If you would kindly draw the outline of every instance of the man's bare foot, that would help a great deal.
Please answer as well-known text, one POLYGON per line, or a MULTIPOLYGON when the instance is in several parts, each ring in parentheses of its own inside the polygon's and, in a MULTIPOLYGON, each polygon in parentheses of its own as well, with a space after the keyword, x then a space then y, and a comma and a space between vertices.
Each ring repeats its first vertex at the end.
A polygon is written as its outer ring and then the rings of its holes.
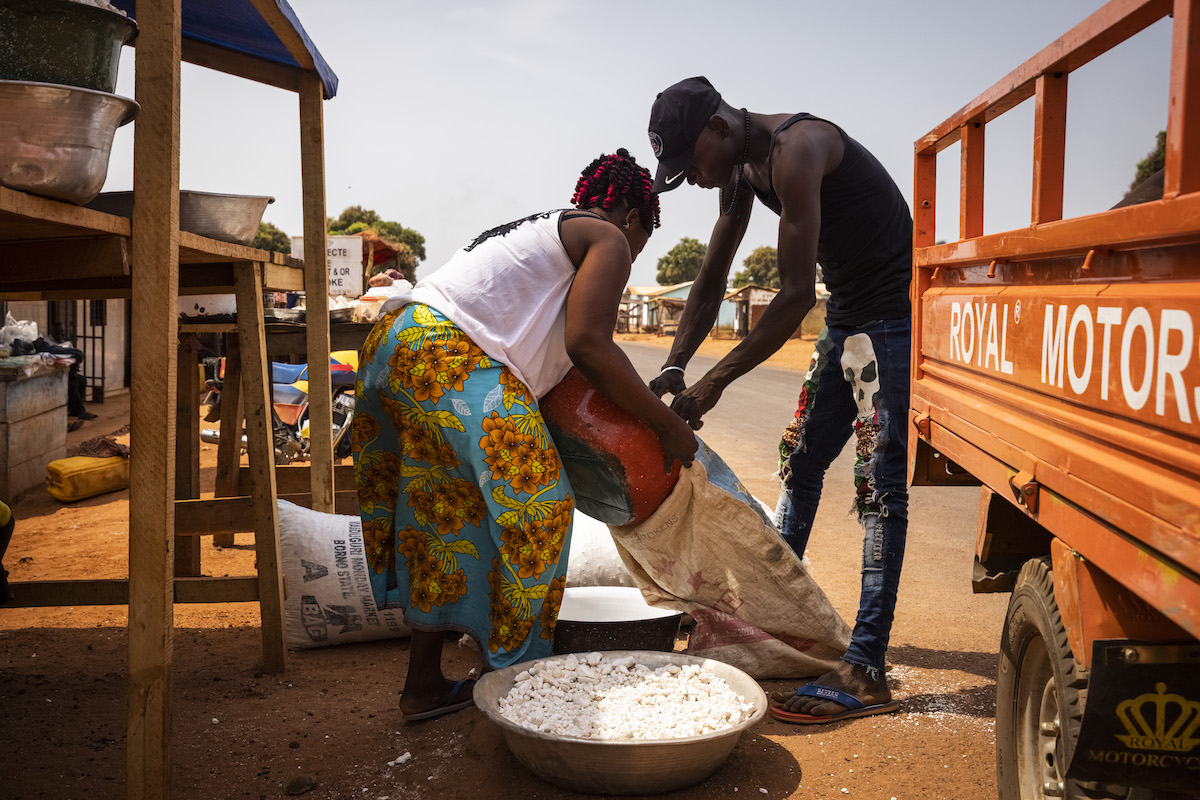
MULTIPOLYGON (((855 665, 842 661, 835 669, 812 681, 811 685, 837 690, 853 696, 862 702, 864 706, 871 706, 887 703, 892 699, 884 674, 880 672, 878 678, 872 678, 865 667, 855 665)), ((836 714, 846 711, 847 707, 841 703, 819 697, 793 695, 781 700, 780 705, 785 712, 817 716, 824 716, 836 714)))

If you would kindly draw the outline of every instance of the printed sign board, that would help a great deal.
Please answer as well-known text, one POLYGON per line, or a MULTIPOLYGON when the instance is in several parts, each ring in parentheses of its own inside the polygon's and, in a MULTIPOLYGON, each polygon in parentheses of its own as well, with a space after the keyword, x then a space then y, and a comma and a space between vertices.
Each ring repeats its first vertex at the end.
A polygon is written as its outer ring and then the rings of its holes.
MULTIPOLYGON (((331 235, 327 237, 327 262, 329 273, 329 292, 331 296, 343 295, 357 298, 363 294, 363 269, 362 236, 331 235)), ((292 257, 303 258, 303 236, 292 237, 292 257)))
POLYGON ((1045 396, 1150 424, 1200 435, 1200 354, 1195 320, 1200 319, 1200 293, 1191 287, 1177 287, 1169 296, 1155 295, 1153 287, 1108 285, 1095 287, 1056 287, 1053 293, 1042 287, 1005 287, 1004 292, 990 293, 966 288, 944 289, 926 296, 922 318, 926 367, 964 370, 1004 381, 1045 396))

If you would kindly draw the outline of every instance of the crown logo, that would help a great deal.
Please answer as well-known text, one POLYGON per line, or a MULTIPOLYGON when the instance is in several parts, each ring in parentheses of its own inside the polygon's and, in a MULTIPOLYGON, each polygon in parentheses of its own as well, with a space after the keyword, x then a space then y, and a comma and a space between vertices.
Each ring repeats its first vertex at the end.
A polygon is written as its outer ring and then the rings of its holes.
POLYGON ((1200 702, 1192 701, 1182 695, 1166 693, 1166 683, 1158 682, 1154 693, 1147 692, 1135 698, 1123 701, 1117 707, 1117 714, 1128 734, 1116 736, 1129 748, 1143 750, 1157 750, 1177 752, 1190 752, 1200 741, 1194 735, 1200 726, 1200 702))

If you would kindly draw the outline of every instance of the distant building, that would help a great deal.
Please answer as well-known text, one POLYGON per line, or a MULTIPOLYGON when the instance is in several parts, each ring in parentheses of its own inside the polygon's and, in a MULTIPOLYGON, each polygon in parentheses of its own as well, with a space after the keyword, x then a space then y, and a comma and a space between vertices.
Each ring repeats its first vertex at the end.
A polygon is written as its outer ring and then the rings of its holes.
MULTIPOLYGON (((668 286, 629 286, 622 298, 615 331, 622 333, 653 331, 663 335, 674 335, 693 282, 687 282, 668 286)), ((778 290, 756 285, 748 285, 728 292, 721 303, 712 335, 743 337, 752 329, 778 290)), ((823 283, 816 283, 816 303, 795 335, 819 333, 824 324, 825 306, 829 294, 823 283)))
MULTIPOLYGON (((617 327, 618 332, 638 332, 651 329, 661 332, 664 308, 679 306, 680 310, 686 301, 693 282, 690 281, 670 286, 630 286, 623 297, 617 327), (678 300, 682 303, 659 303, 659 300, 678 300)), ((667 313, 667 321, 670 322, 671 313, 667 313)), ((678 320, 677 312, 674 316, 674 322, 678 320)))
MULTIPOLYGON (((731 291, 725 295, 722 310, 727 305, 731 305, 734 309, 732 325, 733 335, 738 338, 743 337, 754 328, 767 306, 777 294, 779 290, 751 284, 731 291)), ((829 294, 823 283, 817 283, 816 288, 816 302, 792 337, 796 338, 803 334, 815 335, 824 327, 825 309, 829 294)))

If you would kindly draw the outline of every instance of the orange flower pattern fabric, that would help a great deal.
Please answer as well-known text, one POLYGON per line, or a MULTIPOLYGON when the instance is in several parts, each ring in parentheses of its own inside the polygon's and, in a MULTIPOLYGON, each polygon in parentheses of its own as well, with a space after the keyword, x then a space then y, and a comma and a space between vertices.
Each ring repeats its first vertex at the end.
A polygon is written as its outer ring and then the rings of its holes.
POLYGON ((533 395, 507 367, 489 358, 462 330, 427 305, 412 304, 383 316, 367 338, 360 354, 355 417, 351 437, 365 548, 376 601, 381 607, 404 606, 406 623, 417 629, 466 631, 478 639, 489 667, 498 668, 549 654, 563 593, 574 506, 572 491, 533 395))

